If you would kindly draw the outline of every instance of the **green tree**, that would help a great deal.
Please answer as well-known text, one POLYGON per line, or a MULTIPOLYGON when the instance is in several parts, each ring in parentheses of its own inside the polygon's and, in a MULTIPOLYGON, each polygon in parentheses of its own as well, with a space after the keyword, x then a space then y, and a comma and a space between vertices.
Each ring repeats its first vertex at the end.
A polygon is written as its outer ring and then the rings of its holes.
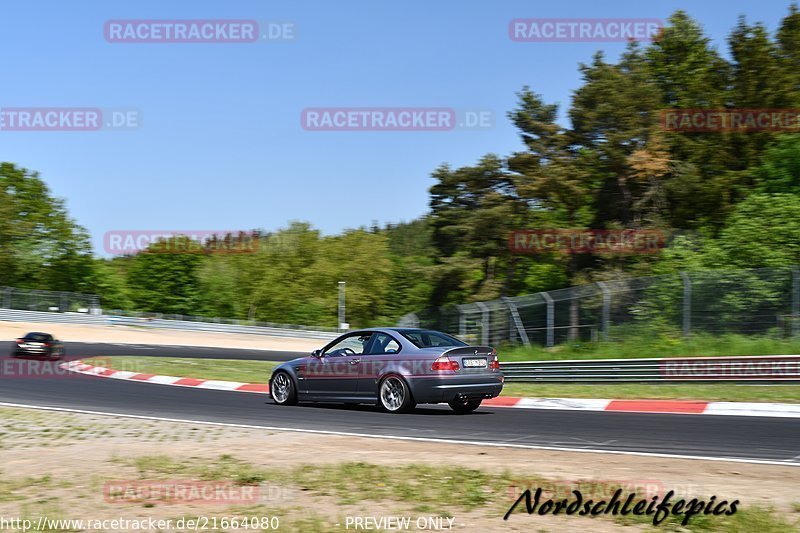
POLYGON ((128 269, 128 285, 130 289, 130 297, 137 309, 141 311, 188 315, 197 314, 201 304, 198 270, 205 257, 196 251, 180 251, 197 249, 189 238, 184 236, 177 236, 150 245, 148 249, 133 256, 128 269))
POLYGON ((766 193, 787 193, 800 194, 800 139, 793 135, 782 135, 766 148, 762 156, 761 164, 753 169, 757 190, 766 193))
POLYGON ((3 278, 2 283, 9 286, 66 291, 85 291, 92 268, 91 248, 87 232, 69 217, 63 200, 53 197, 45 183, 40 179, 38 174, 10 163, 0 163, 0 240, 0 265, 3 278))

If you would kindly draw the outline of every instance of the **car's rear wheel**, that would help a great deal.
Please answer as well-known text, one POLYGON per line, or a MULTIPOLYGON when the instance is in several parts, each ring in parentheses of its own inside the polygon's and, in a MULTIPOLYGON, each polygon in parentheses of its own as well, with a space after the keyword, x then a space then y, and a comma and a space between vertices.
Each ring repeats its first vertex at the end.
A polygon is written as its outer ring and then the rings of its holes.
POLYGON ((391 375, 383 379, 379 388, 379 402, 381 407, 386 411, 390 413, 400 413, 407 412, 413 409, 416 405, 413 399, 409 388, 403 379, 398 376, 391 375))
POLYGON ((270 383, 270 393, 275 403, 279 405, 295 405, 297 402, 297 390, 291 377, 285 372, 277 372, 270 383))
POLYGON ((474 411, 481 405, 482 399, 478 398, 476 399, 456 398, 448 403, 451 408, 457 413, 462 414, 472 412, 474 411))

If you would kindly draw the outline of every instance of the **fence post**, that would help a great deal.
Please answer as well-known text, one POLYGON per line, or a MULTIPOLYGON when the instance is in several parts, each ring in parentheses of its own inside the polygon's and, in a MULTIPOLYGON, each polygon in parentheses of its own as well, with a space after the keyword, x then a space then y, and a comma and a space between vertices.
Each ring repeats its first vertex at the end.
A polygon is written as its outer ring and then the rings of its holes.
POLYGON ((4 303, 3 307, 6 308, 10 309, 11 307, 11 294, 13 289, 10 287, 6 287, 4 290, 4 303))
MULTIPOLYGON (((516 330, 512 314, 511 313, 511 307, 507 305, 509 307, 508 322, 508 342, 513 343, 515 339, 516 334, 516 330)), ((506 301, 506 297, 501 297, 501 301, 506 301)))
POLYGON ((489 309, 484 302, 476 302, 476 305, 481 309, 482 317, 482 342, 485 346, 489 344, 489 309))
POLYGON ((605 282, 596 282, 601 291, 603 300, 602 309, 601 327, 602 337, 604 341, 608 341, 609 333, 610 310, 611 302, 611 294, 605 282))
POLYGON ((546 341, 546 346, 551 348, 554 344, 554 302, 550 295, 546 292, 541 292, 542 297, 545 299, 547 306, 547 318, 546 341))
POLYGON ((691 280, 687 272, 681 270, 680 274, 683 281, 683 333, 684 337, 691 337, 691 297, 692 287, 691 280))
POLYGON ((513 325, 515 325, 518 333, 520 337, 521 342, 526 345, 530 345, 529 339, 525 330, 519 314, 518 309, 515 303, 508 298, 504 296, 503 300, 508 306, 512 321, 512 326, 511 331, 513 331, 513 325))
POLYGON ((90 297, 90 314, 97 315, 101 314, 101 310, 99 301, 99 297, 94 295, 90 297))
POLYGON ((466 334, 466 316, 461 306, 458 306, 459 318, 459 336, 463 338, 466 334))
POLYGON ((800 330, 800 323, 798 323, 800 319, 800 270, 796 265, 792 267, 792 280, 793 284, 792 293, 792 334, 795 338, 800 330))

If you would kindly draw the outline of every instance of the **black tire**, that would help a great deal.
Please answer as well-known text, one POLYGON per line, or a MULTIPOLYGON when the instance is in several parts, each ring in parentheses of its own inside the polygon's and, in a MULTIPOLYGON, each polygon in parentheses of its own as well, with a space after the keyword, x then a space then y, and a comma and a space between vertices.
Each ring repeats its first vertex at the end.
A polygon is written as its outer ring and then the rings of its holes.
POLYGON ((389 413, 403 413, 408 412, 414 409, 416 405, 409 388, 404 379, 397 375, 390 375, 381 380, 378 389, 378 404, 381 409, 389 413))
POLYGON ((275 374, 271 379, 269 388, 270 394, 274 402, 278 405, 295 405, 298 403, 297 390, 293 379, 288 373, 280 371, 275 374))
POLYGON ((448 402, 448 404, 452 410, 459 414, 464 414, 469 413, 475 411, 481 404, 483 400, 479 398, 475 399, 458 399, 458 398, 448 402))

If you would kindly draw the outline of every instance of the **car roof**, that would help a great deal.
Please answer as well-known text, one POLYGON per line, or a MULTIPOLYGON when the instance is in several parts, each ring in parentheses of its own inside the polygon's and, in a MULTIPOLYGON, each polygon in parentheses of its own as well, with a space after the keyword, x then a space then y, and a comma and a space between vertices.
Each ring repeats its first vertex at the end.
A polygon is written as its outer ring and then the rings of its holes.
POLYGON ((393 326, 389 327, 380 327, 364 328, 356 330, 353 330, 347 333, 353 333, 363 331, 367 332, 372 331, 433 331, 437 331, 428 328, 406 327, 393 326))

